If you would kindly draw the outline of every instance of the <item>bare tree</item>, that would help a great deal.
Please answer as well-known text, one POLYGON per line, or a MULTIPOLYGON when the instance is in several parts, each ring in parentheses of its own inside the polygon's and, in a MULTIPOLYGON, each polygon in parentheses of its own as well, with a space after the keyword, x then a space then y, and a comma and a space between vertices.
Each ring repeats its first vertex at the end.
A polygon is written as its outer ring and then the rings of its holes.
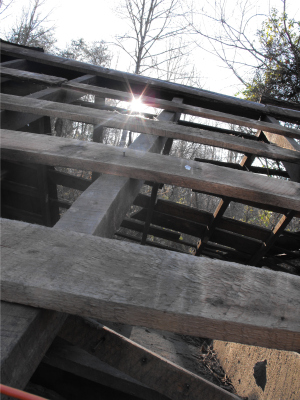
MULTIPOLYGON (((180 26, 179 22, 180 14, 180 4, 179 0, 125 0, 125 4, 120 6, 118 10, 119 15, 128 21, 129 31, 125 34, 116 37, 116 45, 120 47, 131 59, 134 65, 134 73, 139 74, 144 74, 151 69, 156 68, 165 63, 168 50, 161 46, 162 42, 181 34, 185 31, 184 27, 180 26)), ((176 45, 173 49, 175 51, 176 45)))
POLYGON ((6 39, 11 42, 23 45, 41 47, 46 51, 50 50, 56 41, 54 34, 55 27, 50 23, 49 18, 52 11, 44 13, 45 5, 47 0, 31 0, 28 7, 22 9, 21 15, 9 32, 6 35, 6 39))
POLYGON ((300 63, 299 34, 299 22, 288 20, 286 11, 287 5, 287 0, 282 0, 282 12, 272 9, 266 14, 257 12, 259 5, 257 0, 236 0, 229 8, 228 0, 219 0, 212 2, 207 2, 209 8, 195 11, 195 3, 192 11, 188 14, 189 18, 190 33, 195 34, 195 41, 199 47, 217 56, 233 73, 246 88, 250 86, 251 96, 245 96, 252 100, 258 100, 260 96, 253 96, 254 92, 262 94, 263 90, 267 88, 267 93, 275 89, 277 95, 284 91, 283 88, 289 85, 289 92, 287 98, 294 101, 297 96, 296 89, 299 85, 299 67, 300 63), (257 90, 253 92, 252 87, 254 83, 257 90), (277 85, 281 86, 279 90, 277 85))

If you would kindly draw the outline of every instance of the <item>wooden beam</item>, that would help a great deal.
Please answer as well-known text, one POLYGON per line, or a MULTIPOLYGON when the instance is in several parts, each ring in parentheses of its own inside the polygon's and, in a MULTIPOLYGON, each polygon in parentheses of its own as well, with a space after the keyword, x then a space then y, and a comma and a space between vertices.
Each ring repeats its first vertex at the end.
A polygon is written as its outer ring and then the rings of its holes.
MULTIPOLYGON (((205 234, 205 226, 194 222, 185 220, 180 218, 157 212, 153 212, 152 223, 159 226, 177 231, 196 237, 196 238, 205 234)), ((210 238, 211 241, 229 247, 233 248, 242 252, 250 254, 258 250, 260 246, 260 242, 253 239, 217 228, 213 232, 210 238)), ((131 216, 131 218, 140 220, 141 221, 145 221, 146 217, 146 210, 141 210, 131 216)))
POLYGON ((48 309, 89 317, 177 332, 177 333, 239 342, 273 348, 300 351, 300 277, 288 274, 281 274, 271 271, 241 266, 234 263, 205 259, 158 249, 154 249, 126 242, 116 241, 57 229, 53 229, 9 220, 2 220, 2 299, 48 309))
POLYGON ((29 71, 19 70, 14 68, 10 68, 1 66, 0 72, 2 76, 12 78, 10 79, 23 80, 29 80, 35 83, 41 84, 45 84, 48 86, 61 86, 62 84, 63 83, 67 81, 67 79, 54 76, 50 76, 48 75, 30 72, 29 71))
POLYGON ((86 190, 92 183, 92 181, 84 178, 79 177, 53 169, 54 170, 48 170, 48 175, 55 184, 60 185, 74 189, 82 191, 86 190))
MULTIPOLYGON (((278 127, 278 125, 261 121, 253 120, 243 117, 215 111, 207 109, 184 104, 178 104, 168 101, 142 95, 141 100, 145 105, 157 108, 161 108, 167 110, 210 119, 222 122, 234 124, 260 130, 264 130, 285 136, 291 137, 300 138, 300 133, 296 130, 291 128, 287 128, 283 126, 278 127)), ((130 102, 134 96, 130 93, 117 90, 110 89, 79 83, 71 83, 67 82, 62 87, 70 89, 83 93, 88 94, 130 102)))
POLYGON ((18 388, 23 388, 31 377, 49 345, 55 337, 60 329, 65 318, 64 314, 46 310, 41 310, 37 311, 35 308, 27 307, 20 305, 7 303, 3 301, 1 303, 1 383, 18 388))
MULTIPOLYGON (((298 151, 300 155, 300 146, 294 139, 288 138, 283 137, 270 132, 265 132, 265 134, 269 142, 273 143, 281 147, 282 148, 298 151)), ((290 177, 290 179, 296 182, 300 182, 300 167, 299 165, 295 165, 286 161, 283 161, 283 164, 287 171, 290 177)), ((264 120, 274 123, 280 124, 279 123, 275 118, 269 116, 265 116, 264 120)))
MULTIPOLYGON (((71 373, 89 380, 114 389, 137 397, 144 400, 168 400, 168 398, 153 390, 115 368, 110 366, 93 355, 83 350, 76 346, 70 344, 61 338, 57 337, 44 357, 42 362, 46 364, 71 373)), ((69 319, 68 325, 69 327, 71 322, 69 319)), ((69 339, 73 340, 68 336, 69 339)))
POLYGON ((255 176, 251 173, 234 170, 228 176, 228 170, 222 167, 174 158, 127 149, 124 156, 124 149, 91 142, 11 131, 1 130, 1 139, 2 157, 4 159, 74 168, 78 168, 139 179, 146 179, 203 191, 221 196, 229 196, 233 198, 259 202, 289 209, 300 211, 299 192, 300 184, 293 182, 281 180, 279 188, 277 180, 260 176, 255 176))
POLYGON ((74 345, 76 345, 108 364, 129 375, 163 395, 172 400, 180 400, 184 397, 190 400, 195 400, 201 398, 208 400, 221 400, 237 399, 237 397, 221 388, 163 358, 141 346, 90 319, 84 319, 76 317, 69 317, 59 335, 74 345), (162 377, 167 377, 167 379, 162 379, 162 377))
POLYGON ((269 251, 271 247, 276 241, 279 237, 279 236, 284 230, 293 218, 294 214, 291 210, 290 212, 289 212, 285 215, 283 215, 272 231, 267 240, 263 243, 262 244, 261 248, 252 256, 249 262, 250 265, 256 265, 265 254, 269 251))
MULTIPOLYGON (((299 152, 285 149, 281 149, 275 146, 264 143, 260 143, 226 135, 220 133, 173 125, 167 123, 149 120, 138 117, 124 115, 67 104, 60 104, 53 102, 39 99, 23 98, 16 96, 2 94, 1 107, 8 110, 62 118, 93 124, 103 124, 103 126, 129 130, 129 131, 155 135, 220 147, 244 153, 248 153, 273 159, 283 160, 295 163, 300 164, 299 152)), ((3 128, 9 129, 5 125, 3 128)))
MULTIPOLYGON (((118 86, 123 85, 127 85, 129 90, 134 89, 134 86, 138 86, 140 90, 136 93, 140 93, 147 88, 146 93, 157 91, 162 92, 166 92, 172 97, 176 96, 180 97, 188 98, 189 103, 197 105, 202 104, 208 105, 213 109, 218 111, 231 112, 234 110, 236 114, 247 115, 257 119, 263 114, 269 114, 269 107, 262 104, 223 95, 209 91, 159 80, 142 76, 109 69, 59 57, 47 54, 43 54, 29 49, 18 48, 6 43, 1 43, 1 51, 3 54, 28 60, 42 64, 50 65, 64 69, 75 71, 85 74, 92 74, 99 77, 108 79, 113 82, 118 82, 118 86)), ((278 109, 275 116, 280 119, 284 120, 287 111, 283 109, 278 109)), ((299 119, 299 112, 295 111, 295 120, 299 119)))
MULTIPOLYGON (((287 172, 282 170, 269 168, 267 167, 259 167, 251 165, 248 168, 249 171, 255 173, 262 174, 270 176, 279 176, 287 178, 289 178, 289 176, 287 172)), ((237 163, 232 163, 224 161, 211 160, 207 159, 200 158, 196 158, 193 160, 200 162, 204 162, 229 168, 240 170, 247 170, 239 164, 237 163)))

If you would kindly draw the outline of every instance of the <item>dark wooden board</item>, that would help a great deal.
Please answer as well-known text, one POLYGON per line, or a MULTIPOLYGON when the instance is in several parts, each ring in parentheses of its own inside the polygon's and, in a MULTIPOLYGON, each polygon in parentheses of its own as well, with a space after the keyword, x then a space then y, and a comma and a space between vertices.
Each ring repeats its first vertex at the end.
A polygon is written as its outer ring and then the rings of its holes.
POLYGON ((19 69, 5 67, 1 66, 0 72, 2 76, 12 78, 10 79, 23 80, 29 80, 35 83, 40 83, 45 84, 48 86, 58 86, 62 85, 62 83, 67 81, 66 79, 54 76, 45 75, 22 70, 17 70, 19 69))
POLYGON ((76 346, 70 344, 66 341, 58 337, 57 337, 43 359, 43 363, 50 365, 100 384, 137 397, 144 400, 168 400, 168 398, 153 390, 115 368, 100 360, 100 359, 76 346))
MULTIPOLYGON (((146 89, 147 93, 152 92, 157 96, 161 91, 168 92, 171 99, 175 96, 187 98, 189 103, 195 105, 209 105, 211 109, 227 112, 234 112, 240 115, 247 115, 253 118, 258 118, 263 114, 271 114, 269 107, 262 104, 236 98, 211 92, 206 90, 193 88, 186 86, 137 75, 109 69, 59 57, 47 54, 43 54, 29 49, 17 48, 6 43, 1 43, 1 50, 3 54, 18 58, 25 59, 45 65, 62 68, 71 71, 77 71, 83 74, 92 74, 110 80, 118 82, 118 86, 131 87, 130 89, 134 91, 134 85, 139 87, 139 93, 146 89)), ((272 115, 284 120, 286 114, 286 110, 277 108, 272 115)), ((297 122, 300 113, 295 111, 296 115, 289 115, 289 119, 293 117, 297 122)))

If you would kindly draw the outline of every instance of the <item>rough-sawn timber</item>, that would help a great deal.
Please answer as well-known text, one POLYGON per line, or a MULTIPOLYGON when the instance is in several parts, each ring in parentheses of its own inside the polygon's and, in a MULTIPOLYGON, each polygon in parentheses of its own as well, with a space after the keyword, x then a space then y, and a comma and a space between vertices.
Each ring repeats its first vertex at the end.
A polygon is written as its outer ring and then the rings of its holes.
POLYGON ((183 254, 116 241, 73 232, 60 231, 16 221, 2 220, 2 300, 9 301, 89 317, 171 331, 183 334, 232 341, 271 348, 300 351, 300 278, 292 275, 249 267, 242 266, 238 264, 195 257, 183 254))
POLYGON ((300 184, 288 181, 281 181, 279 187, 278 180, 262 176, 258 176, 245 171, 231 170, 229 175, 227 168, 199 162, 143 152, 129 149, 124 149, 91 142, 12 131, 1 130, 1 149, 3 159, 73 168, 78 168, 107 174, 116 175, 174 185, 198 190, 212 194, 277 206, 296 211, 300 211, 300 184))
MULTIPOLYGON (((277 146, 245 139, 218 132, 214 132, 202 129, 180 126, 166 122, 155 121, 148 119, 120 114, 116 112, 97 110, 91 108, 53 102, 45 100, 2 94, 0 105, 2 109, 45 116, 63 118, 93 124, 101 124, 106 127, 121 129, 125 129, 130 131, 188 141, 207 145, 216 146, 243 153, 248 153, 273 159, 282 160, 300 164, 300 159, 299 152, 281 148, 277 146)), ((268 124, 268 131, 272 130, 269 125, 278 126, 274 124, 268 124)), ((300 137, 299 131, 294 129, 295 134, 300 137)), ((180 104, 177 109, 180 113, 180 104)), ((172 106, 173 109, 178 106, 172 106)))

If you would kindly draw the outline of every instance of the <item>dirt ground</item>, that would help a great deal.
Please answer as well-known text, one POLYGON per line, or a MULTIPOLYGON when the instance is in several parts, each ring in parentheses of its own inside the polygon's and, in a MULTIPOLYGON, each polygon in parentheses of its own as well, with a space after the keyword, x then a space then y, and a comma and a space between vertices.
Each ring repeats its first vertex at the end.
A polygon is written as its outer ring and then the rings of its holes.
POLYGON ((300 353, 281 351, 220 341, 214 341, 213 348, 220 363, 226 374, 230 379, 238 395, 249 400, 300 400, 300 353))

